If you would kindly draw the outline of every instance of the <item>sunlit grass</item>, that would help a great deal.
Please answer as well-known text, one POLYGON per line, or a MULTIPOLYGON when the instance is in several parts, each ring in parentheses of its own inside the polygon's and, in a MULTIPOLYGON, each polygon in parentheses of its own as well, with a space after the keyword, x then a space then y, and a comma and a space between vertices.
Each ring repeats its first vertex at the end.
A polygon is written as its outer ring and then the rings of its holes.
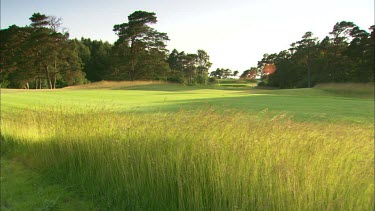
POLYGON ((181 86, 176 84, 134 83, 117 82, 108 84, 104 82, 96 87, 84 87, 51 91, 21 90, 1 90, 1 130, 2 140, 1 155, 7 158, 21 160, 27 167, 39 172, 45 177, 55 182, 109 210, 335 210, 374 210, 374 155, 373 130, 374 106, 373 97, 367 94, 370 86, 356 85, 356 93, 347 95, 348 85, 319 86, 313 89, 269 90, 235 87, 181 86))
MULTIPOLYGON (((2 90, 1 99, 2 115, 5 116, 8 112, 27 109, 37 110, 57 106, 79 108, 84 111, 88 107, 99 107, 105 110, 121 113, 128 112, 148 113, 161 112, 177 112, 181 110, 195 110, 205 108, 212 108, 219 112, 229 110, 255 114, 267 110, 274 115, 285 113, 297 121, 338 122, 369 124, 374 121, 374 99, 362 99, 362 94, 347 96, 345 91, 330 92, 319 88, 307 89, 273 90, 262 90, 249 88, 233 87, 223 89, 209 86, 196 87, 173 84, 140 84, 135 82, 130 86, 122 86, 105 89, 67 89, 51 91, 19 90, 2 90)), ((365 88, 361 93, 372 92, 365 88)))
POLYGON ((374 210, 374 159, 373 126, 369 125, 295 122, 282 115, 271 118, 266 115, 255 118, 249 113, 236 112, 219 114, 210 110, 182 111, 175 113, 135 114, 121 114, 94 109, 85 113, 62 107, 35 111, 17 112, 2 119, 3 152, 10 156, 16 154, 29 166, 41 172, 46 176, 64 184, 72 190, 94 200, 109 209, 142 210, 146 209, 167 210, 316 210, 374 210))

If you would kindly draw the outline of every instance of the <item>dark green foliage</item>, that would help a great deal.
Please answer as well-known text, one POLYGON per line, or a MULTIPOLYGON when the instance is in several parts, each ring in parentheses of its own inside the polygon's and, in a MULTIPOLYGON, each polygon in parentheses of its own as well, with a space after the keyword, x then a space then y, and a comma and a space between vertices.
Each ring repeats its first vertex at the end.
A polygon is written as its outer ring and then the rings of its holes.
POLYGON ((218 81, 219 80, 215 77, 210 77, 209 79, 209 83, 216 84, 218 81))
POLYGON ((100 41, 82 38, 81 37, 81 41, 75 41, 76 44, 79 50, 79 54, 81 59, 85 64, 84 71, 88 80, 92 82, 100 81, 108 78, 110 74, 111 56, 113 46, 107 42, 100 41))
POLYGON ((160 79, 166 79, 168 72, 170 71, 166 62, 165 61, 168 51, 165 44, 169 39, 166 33, 159 32, 148 25, 158 23, 154 12, 153 13, 142 11, 137 11, 128 16, 128 22, 115 25, 113 30, 119 37, 114 45, 112 57, 113 64, 111 78, 118 80, 137 80, 160 79))
POLYGON ((282 51, 276 54, 265 54, 263 59, 258 62, 258 68, 263 69, 265 64, 275 64, 277 69, 274 74, 266 75, 261 75, 262 79, 267 86, 272 86, 282 88, 287 88, 310 87, 318 83, 335 82, 369 82, 374 81, 374 39, 373 26, 371 34, 361 29, 352 22, 343 21, 336 23, 330 35, 326 37, 321 41, 314 37, 311 32, 306 32, 300 41, 292 44, 290 49, 282 51))
POLYGON ((48 18, 49 17, 43 14, 37 13, 35 13, 29 18, 32 23, 31 22, 30 26, 35 27, 44 27, 48 25, 49 23, 48 18))
POLYGON ((9 85, 9 87, 22 88, 42 88, 46 87, 52 89, 58 87, 55 85, 66 85, 79 84, 85 82, 85 76, 82 70, 82 62, 78 56, 78 52, 76 50, 68 39, 69 34, 57 31, 61 21, 52 16, 48 16, 38 13, 34 13, 30 19, 32 22, 30 26, 20 27, 14 25, 6 29, 1 30, 1 60, 0 64, 2 80, 1 83, 9 85))
POLYGON ((0 84, 4 87, 27 88, 53 88, 82 83, 89 81, 114 80, 166 80, 170 75, 170 69, 166 60, 168 52, 166 48, 167 34, 159 32, 148 25, 157 23, 155 13, 136 11, 128 17, 129 22, 113 26, 115 32, 120 36, 114 45, 101 41, 82 38, 80 41, 76 39, 72 40, 68 39, 69 34, 64 32, 58 32, 61 25, 61 18, 36 13, 32 15, 30 26, 20 27, 14 25, 1 31, 1 36, 0 84))
POLYGON ((227 68, 226 69, 224 68, 217 68, 216 70, 211 72, 210 75, 212 77, 214 77, 220 79, 225 79, 233 75, 231 70, 227 68))
POLYGON ((208 78, 208 71, 212 64, 210 61, 210 58, 208 54, 203 50, 198 50, 197 55, 197 74, 196 79, 198 84, 207 84, 208 78))
POLYGON ((241 75, 240 78, 242 79, 255 80, 255 79, 258 74, 258 72, 260 72, 258 68, 254 67, 253 67, 249 69, 244 71, 241 75))
POLYGON ((169 67, 171 71, 168 78, 169 81, 176 82, 185 83, 189 85, 200 84, 207 84, 208 80, 208 71, 212 64, 209 56, 204 50, 198 50, 196 54, 187 54, 183 51, 179 53, 175 48, 170 54, 167 60, 169 67))
POLYGON ((17 56, 20 52, 21 43, 24 41, 24 34, 26 34, 26 31, 29 31, 29 28, 25 28, 19 27, 15 25, 11 25, 8 29, 0 31, 0 54, 1 52, 0 61, 0 78, 2 87, 6 87, 9 85, 15 84, 19 82, 18 80, 10 80, 15 77, 13 76, 17 70, 17 58, 19 59, 21 58, 17 56))

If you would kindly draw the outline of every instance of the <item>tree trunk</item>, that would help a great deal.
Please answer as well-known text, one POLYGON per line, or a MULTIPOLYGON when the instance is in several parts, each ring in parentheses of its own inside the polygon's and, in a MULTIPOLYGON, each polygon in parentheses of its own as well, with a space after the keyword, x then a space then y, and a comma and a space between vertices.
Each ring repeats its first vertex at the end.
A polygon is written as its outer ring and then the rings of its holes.
POLYGON ((55 69, 54 76, 53 89, 56 89, 56 79, 57 75, 56 77, 57 73, 57 62, 55 58, 54 67, 55 69))
POLYGON ((56 77, 57 77, 55 72, 54 76, 53 89, 56 89, 56 77))
POLYGON ((131 59, 130 64, 131 66, 129 72, 129 80, 134 80, 135 65, 136 61, 135 62, 136 55, 135 38, 134 36, 131 41, 131 56, 130 61, 131 59))
POLYGON ((190 71, 189 78, 189 85, 192 85, 192 71, 190 71))
POLYGON ((52 89, 52 85, 51 78, 48 66, 46 66, 46 71, 47 81, 49 89, 52 89))
POLYGON ((312 87, 311 86, 311 70, 310 65, 308 60, 307 64, 307 68, 308 74, 307 76, 308 88, 312 87))
POLYGON ((308 88, 312 87, 311 86, 311 78, 310 74, 311 75, 310 60, 310 53, 309 42, 307 45, 307 63, 306 61, 307 67, 307 72, 308 72, 307 76, 308 88))

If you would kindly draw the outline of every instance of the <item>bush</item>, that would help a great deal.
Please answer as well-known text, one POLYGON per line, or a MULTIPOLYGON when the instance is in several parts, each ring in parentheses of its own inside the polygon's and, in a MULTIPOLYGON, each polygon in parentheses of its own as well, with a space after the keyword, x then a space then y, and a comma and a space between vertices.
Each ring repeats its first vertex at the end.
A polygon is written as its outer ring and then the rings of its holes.
POLYGON ((195 79, 194 81, 198 84, 205 85, 206 85, 208 80, 207 79, 207 75, 206 77, 204 76, 198 75, 195 79))
POLYGON ((4 80, 0 82, 0 88, 7 88, 10 83, 8 80, 4 80))
POLYGON ((210 77, 208 80, 209 83, 216 83, 214 84, 218 83, 218 79, 215 77, 210 77))
POLYGON ((258 86, 263 86, 261 87, 266 86, 267 86, 267 82, 263 81, 262 81, 258 83, 258 86))
POLYGON ((184 77, 179 75, 173 75, 168 77, 167 76, 167 81, 172 82, 184 84, 186 83, 186 81, 184 77))

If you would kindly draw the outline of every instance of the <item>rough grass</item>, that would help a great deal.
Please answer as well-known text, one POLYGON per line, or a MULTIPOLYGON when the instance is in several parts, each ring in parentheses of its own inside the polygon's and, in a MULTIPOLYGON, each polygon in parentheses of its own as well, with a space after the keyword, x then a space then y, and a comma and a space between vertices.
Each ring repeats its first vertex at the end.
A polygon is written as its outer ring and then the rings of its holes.
POLYGON ((283 116, 277 116, 271 119, 255 119, 245 113, 218 114, 212 111, 180 112, 173 114, 129 114, 123 115, 93 111, 87 114, 68 112, 61 109, 32 112, 15 113, 12 118, 2 118, 2 126, 5 154, 17 153, 31 167, 78 193, 82 193, 108 209, 145 210, 151 209, 162 210, 341 210, 373 210, 374 206, 374 155, 373 130, 372 126, 322 123, 300 123, 291 121, 283 116))
MULTIPOLYGON (((288 90, 259 90, 246 88, 235 90, 219 87, 189 87, 167 84, 133 84, 129 86, 118 86, 111 88, 44 91, 24 90, 2 90, 1 113, 2 155, 11 158, 16 157, 34 171, 108 210, 323 210, 374 210, 374 145, 373 100, 354 95, 343 95, 345 90, 327 91, 321 88, 288 90)), ((18 190, 22 189, 23 183, 18 186, 18 190)))

